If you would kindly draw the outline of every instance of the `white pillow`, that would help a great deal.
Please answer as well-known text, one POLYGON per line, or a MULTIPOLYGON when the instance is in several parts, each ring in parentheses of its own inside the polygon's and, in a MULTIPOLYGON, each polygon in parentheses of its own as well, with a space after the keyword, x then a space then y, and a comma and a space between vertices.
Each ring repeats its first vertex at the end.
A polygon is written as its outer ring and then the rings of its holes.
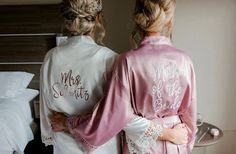
POLYGON ((34 75, 34 74, 26 72, 22 72, 16 71, 18 72, 0 72, 0 98, 10 98, 14 97, 18 95, 28 86, 34 75))
POLYGON ((28 89, 23 90, 23 92, 19 95, 18 95, 15 97, 11 99, 18 105, 25 117, 27 122, 30 123, 32 122, 33 116, 32 114, 33 104, 30 104, 33 99, 39 94, 39 91, 37 90, 26 88, 28 89))
POLYGON ((15 97, 13 98, 12 99, 16 101, 19 100, 23 100, 29 102, 33 100, 39 93, 39 91, 34 89, 27 88, 23 90, 22 93, 21 93, 15 97))
MULTIPOLYGON (((13 98, 0 98, 0 105, 2 105, 4 104, 12 107, 13 108, 17 108, 18 111, 19 109, 19 113, 23 116, 27 123, 28 124, 30 124, 33 120, 32 111, 33 105, 31 101, 39 94, 39 91, 37 90, 26 88, 28 89, 24 89, 20 94, 13 98)), ((4 106, 0 106, 2 107, 4 106)))

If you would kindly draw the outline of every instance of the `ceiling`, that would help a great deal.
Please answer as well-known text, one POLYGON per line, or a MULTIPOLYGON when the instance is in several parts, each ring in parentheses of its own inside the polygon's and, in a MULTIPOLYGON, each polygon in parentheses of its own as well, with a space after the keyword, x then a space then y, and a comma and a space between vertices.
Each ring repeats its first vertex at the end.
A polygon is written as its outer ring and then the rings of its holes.
POLYGON ((25 5, 40 4, 57 4, 61 2, 61 0, 0 0, 0 5, 25 5))

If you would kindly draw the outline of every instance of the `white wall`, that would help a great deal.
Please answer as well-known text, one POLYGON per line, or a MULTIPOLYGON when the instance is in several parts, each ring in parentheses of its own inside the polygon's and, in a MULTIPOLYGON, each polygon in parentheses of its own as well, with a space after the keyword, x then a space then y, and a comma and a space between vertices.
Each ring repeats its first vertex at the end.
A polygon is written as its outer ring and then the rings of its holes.
POLYGON ((205 121, 212 123, 224 130, 224 138, 220 143, 206 148, 199 148, 194 150, 194 154, 236 154, 236 120, 233 118, 236 117, 236 70, 235 68, 236 64, 235 60, 236 56, 236 0, 179 0, 177 4, 174 38, 175 45, 185 50, 189 53, 193 60, 195 67, 197 81, 198 97, 198 110, 202 115, 205 121))
POLYGON ((234 58, 236 58, 236 30, 235 26, 236 22, 236 0, 203 0, 179 0, 176 13, 176 19, 174 35, 174 39, 175 45, 189 52, 195 64, 198 86, 198 100, 199 112, 201 112, 205 120, 209 121, 217 125, 226 130, 236 130, 236 121, 232 118, 236 116, 235 112, 236 106, 236 83, 234 80, 236 76, 236 71, 235 66, 236 62, 234 58))
MULTIPOLYGON (((195 148, 192 154, 236 154, 236 120, 233 119, 236 117, 236 51, 236 0, 177 0, 177 6, 173 39, 175 46, 184 50, 191 56, 194 63, 197 81, 198 99, 198 110, 203 116, 204 120, 217 126, 224 131, 224 137, 219 143, 205 148, 195 148)), ((117 52, 123 52, 130 48, 129 37, 132 27, 131 20, 133 8, 133 1, 128 0, 104 0, 104 8, 108 31, 107 35, 106 44, 117 52)))

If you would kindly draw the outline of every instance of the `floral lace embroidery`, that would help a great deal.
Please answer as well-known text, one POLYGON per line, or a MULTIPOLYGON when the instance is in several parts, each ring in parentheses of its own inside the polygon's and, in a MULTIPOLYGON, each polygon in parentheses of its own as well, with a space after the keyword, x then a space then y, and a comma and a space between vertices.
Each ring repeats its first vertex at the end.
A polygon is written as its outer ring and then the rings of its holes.
POLYGON ((44 146, 53 145, 54 141, 53 143, 53 137, 51 136, 49 137, 45 136, 41 136, 42 142, 46 145, 44 146))
POLYGON ((149 147, 152 145, 156 144, 156 141, 159 136, 162 136, 162 133, 163 127, 160 125, 155 124, 151 122, 147 130, 142 134, 138 140, 134 141, 133 141, 126 136, 127 138, 127 142, 130 154, 145 154, 149 147))
POLYGON ((79 119, 77 116, 72 116, 68 118, 66 124, 68 128, 70 133, 74 136, 75 136, 76 140, 86 146, 82 147, 80 148, 82 148, 86 151, 92 151, 96 149, 97 147, 98 146, 94 146, 90 144, 82 137, 77 133, 74 132, 77 130, 74 130, 76 127, 78 123, 79 119))
POLYGON ((135 143, 130 139, 126 136, 127 137, 126 140, 128 145, 129 153, 131 154, 135 154, 142 153, 139 149, 137 145, 135 145, 135 143))

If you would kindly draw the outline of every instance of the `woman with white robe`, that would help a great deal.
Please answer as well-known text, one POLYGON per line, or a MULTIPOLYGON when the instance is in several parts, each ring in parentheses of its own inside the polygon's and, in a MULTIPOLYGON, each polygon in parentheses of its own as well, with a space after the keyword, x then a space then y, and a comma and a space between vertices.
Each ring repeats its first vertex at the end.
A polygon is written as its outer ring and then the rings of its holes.
MULTIPOLYGON (((45 58, 44 63, 41 69, 40 109, 40 114, 42 141, 47 145, 53 145, 54 149, 54 154, 75 154, 84 153, 85 146, 76 141, 72 135, 66 132, 52 132, 51 122, 49 118, 53 113, 53 111, 61 112, 67 115, 85 115, 91 112, 96 104, 104 95, 104 90, 106 85, 114 63, 117 57, 117 54, 111 50, 103 46, 96 44, 101 42, 104 33, 97 33, 97 29, 101 32, 103 31, 102 22, 102 17, 101 13, 102 9, 101 0, 63 0, 62 12, 65 18, 65 23, 67 28, 71 35, 66 44, 56 47, 49 51, 45 58)), ((182 128, 183 125, 179 125, 172 129, 166 129, 161 126, 136 115, 133 115, 131 120, 124 128, 133 140, 144 140, 149 137, 148 144, 157 140, 159 136, 177 143, 182 143, 186 142, 186 128, 182 128), (150 129, 152 129, 152 133, 145 137, 144 134, 148 133, 150 129)), ((114 136, 105 141, 92 152, 94 154, 117 154, 121 152, 118 131, 114 136)), ((118 124, 120 119, 117 119, 118 124)), ((99 139, 99 133, 97 137, 99 139)))

